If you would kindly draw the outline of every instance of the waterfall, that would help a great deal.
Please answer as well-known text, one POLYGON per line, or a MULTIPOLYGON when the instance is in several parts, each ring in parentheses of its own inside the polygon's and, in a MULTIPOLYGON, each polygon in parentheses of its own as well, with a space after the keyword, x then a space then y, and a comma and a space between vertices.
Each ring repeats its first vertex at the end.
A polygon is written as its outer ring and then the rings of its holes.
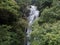
POLYGON ((28 18, 27 16, 28 22, 28 26, 26 34, 27 32, 27 45, 30 45, 30 38, 31 36, 30 35, 32 31, 31 27, 35 19, 36 20, 37 19, 39 15, 39 11, 37 10, 37 6, 31 5, 30 9, 29 7, 30 12, 28 18))

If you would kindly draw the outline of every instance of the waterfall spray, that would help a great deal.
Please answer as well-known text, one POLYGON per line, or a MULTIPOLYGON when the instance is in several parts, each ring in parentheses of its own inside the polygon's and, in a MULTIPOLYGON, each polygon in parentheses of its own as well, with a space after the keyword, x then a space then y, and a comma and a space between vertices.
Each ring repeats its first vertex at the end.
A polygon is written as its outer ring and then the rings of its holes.
POLYGON ((30 12, 28 18, 27 16, 28 22, 28 26, 26 34, 27 32, 27 45, 30 45, 30 38, 31 36, 30 35, 32 31, 31 27, 35 19, 36 20, 37 19, 39 15, 39 11, 37 10, 37 6, 31 5, 30 9, 29 7, 30 12))

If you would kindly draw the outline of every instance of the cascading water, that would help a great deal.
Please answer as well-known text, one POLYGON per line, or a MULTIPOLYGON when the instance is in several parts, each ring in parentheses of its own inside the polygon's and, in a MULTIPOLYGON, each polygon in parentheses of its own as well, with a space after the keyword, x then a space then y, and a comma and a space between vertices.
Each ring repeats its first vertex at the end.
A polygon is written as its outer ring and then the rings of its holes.
POLYGON ((38 11, 36 6, 32 5, 31 6, 29 9, 30 11, 28 18, 27 16, 28 22, 28 26, 26 34, 27 32, 27 44, 25 45, 30 45, 30 35, 32 31, 31 27, 35 19, 37 19, 39 15, 39 11, 38 11))

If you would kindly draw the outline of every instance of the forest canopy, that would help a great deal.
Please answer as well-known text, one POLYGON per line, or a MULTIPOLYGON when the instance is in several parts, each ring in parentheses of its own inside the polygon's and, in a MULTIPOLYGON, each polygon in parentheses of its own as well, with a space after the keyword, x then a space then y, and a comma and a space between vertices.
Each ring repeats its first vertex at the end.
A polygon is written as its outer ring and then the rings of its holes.
POLYGON ((39 15, 38 19, 34 21, 34 25, 33 23, 32 28, 33 31, 31 33, 31 38, 30 42, 31 40, 31 45, 60 45, 60 0, 0 0, 0 45, 24 45, 25 44, 26 34, 26 28, 28 27, 28 23, 27 18, 29 16, 28 13, 29 13, 27 9, 27 6, 32 5, 38 6, 37 7, 38 9, 40 14, 39 15))
POLYGON ((56 0, 53 0, 52 7, 48 8, 48 7, 45 8, 41 14, 41 16, 37 19, 39 20, 36 20, 32 27, 33 28, 33 32, 31 34, 31 45, 60 45, 60 1, 56 0))

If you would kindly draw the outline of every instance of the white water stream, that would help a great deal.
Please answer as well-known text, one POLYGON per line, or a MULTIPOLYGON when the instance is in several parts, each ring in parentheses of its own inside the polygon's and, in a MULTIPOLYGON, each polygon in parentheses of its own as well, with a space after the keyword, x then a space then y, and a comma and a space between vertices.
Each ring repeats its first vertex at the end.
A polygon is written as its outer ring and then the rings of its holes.
POLYGON ((30 12, 28 18, 27 16, 28 22, 28 26, 26 34, 27 32, 27 45, 30 45, 30 38, 31 36, 30 35, 32 31, 31 27, 35 19, 36 20, 37 19, 39 15, 39 11, 37 10, 37 6, 31 5, 30 9, 29 7, 30 12))

